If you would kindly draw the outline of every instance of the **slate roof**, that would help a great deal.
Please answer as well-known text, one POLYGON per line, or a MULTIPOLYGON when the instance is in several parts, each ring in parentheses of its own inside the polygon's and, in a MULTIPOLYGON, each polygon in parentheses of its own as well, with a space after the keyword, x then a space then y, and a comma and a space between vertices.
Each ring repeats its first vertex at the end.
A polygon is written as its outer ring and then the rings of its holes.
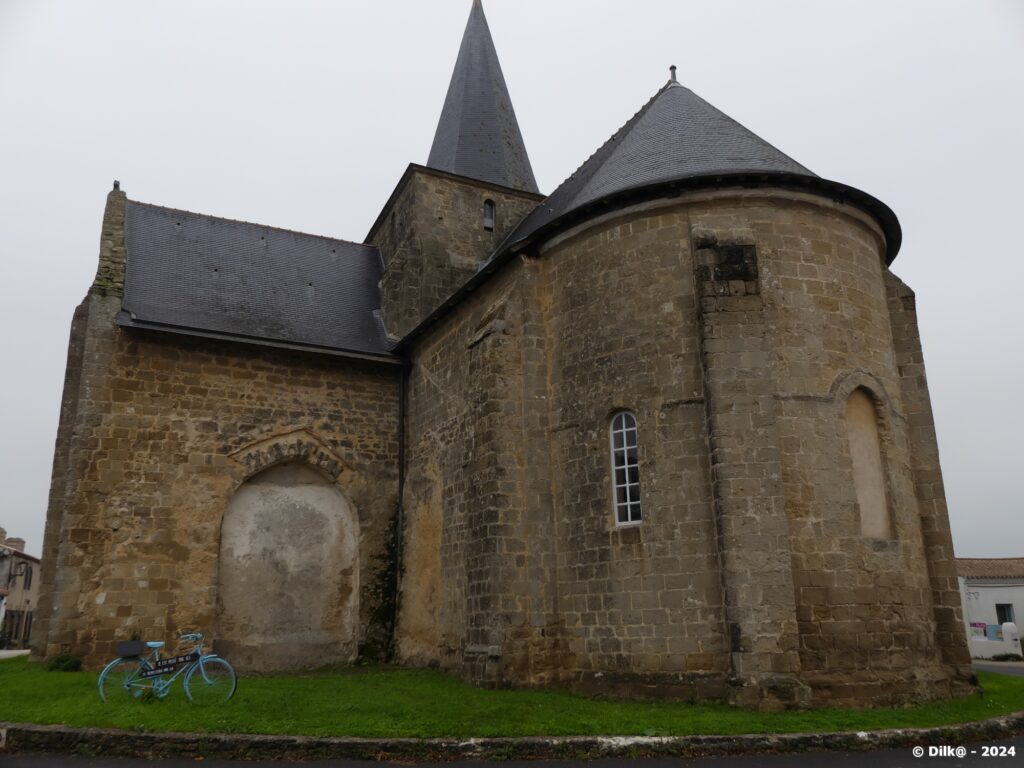
POLYGON ((961 577, 970 578, 1024 578, 1024 557, 1020 558, 956 558, 957 572, 961 577))
POLYGON ((875 217, 886 236, 887 262, 894 260, 903 237, 897 217, 887 205, 856 188, 821 178, 677 82, 673 77, 618 131, 519 224, 463 286, 402 339, 395 349, 405 350, 428 329, 498 271, 504 263, 577 223, 631 202, 681 192, 689 188, 778 187, 808 191, 857 206, 875 217))
POLYGON ((851 202, 873 213, 887 234, 890 262, 899 248, 901 234, 897 218, 885 204, 856 189, 821 178, 674 80, 670 81, 633 117, 523 221, 506 240, 498 252, 514 249, 560 222, 599 203, 608 202, 635 190, 670 185, 683 186, 713 183, 719 186, 765 184, 808 187, 851 202))
POLYGON ((394 357, 380 315, 379 283, 384 265, 376 247, 135 202, 127 200, 125 226, 127 265, 123 302, 117 323, 127 326, 151 327, 318 351, 355 353, 365 356, 394 357))
POLYGON ((480 0, 474 0, 427 163, 431 168, 520 190, 538 192, 537 185, 480 0))

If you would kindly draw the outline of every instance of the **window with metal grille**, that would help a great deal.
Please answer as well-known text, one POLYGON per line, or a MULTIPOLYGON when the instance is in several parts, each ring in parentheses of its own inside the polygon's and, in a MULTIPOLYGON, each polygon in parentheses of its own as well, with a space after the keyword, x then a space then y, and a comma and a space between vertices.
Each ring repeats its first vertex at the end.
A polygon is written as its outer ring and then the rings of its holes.
POLYGON ((613 418, 610 427, 610 444, 612 464, 614 501, 617 525, 640 523, 642 517, 641 508, 638 457, 638 438, 636 418, 630 411, 618 412, 613 418))

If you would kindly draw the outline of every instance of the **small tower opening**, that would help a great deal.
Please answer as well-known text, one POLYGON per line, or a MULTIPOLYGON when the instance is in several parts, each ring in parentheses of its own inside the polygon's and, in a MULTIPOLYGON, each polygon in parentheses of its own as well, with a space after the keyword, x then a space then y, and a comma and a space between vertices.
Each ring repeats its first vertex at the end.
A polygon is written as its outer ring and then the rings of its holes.
POLYGON ((483 225, 485 230, 489 232, 494 231, 495 223, 495 203, 488 198, 484 203, 483 225))

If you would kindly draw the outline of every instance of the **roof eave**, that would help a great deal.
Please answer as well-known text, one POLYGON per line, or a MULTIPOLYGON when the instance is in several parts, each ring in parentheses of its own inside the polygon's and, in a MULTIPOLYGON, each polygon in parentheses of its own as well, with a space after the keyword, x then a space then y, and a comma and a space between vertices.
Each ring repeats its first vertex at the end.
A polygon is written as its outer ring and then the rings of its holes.
POLYGON ((253 337, 146 321, 135 317, 126 310, 121 310, 116 317, 116 322, 119 327, 142 329, 195 337, 212 339, 265 347, 375 362, 388 365, 401 366, 407 365, 406 359, 401 355, 390 353, 376 353, 359 350, 335 348, 318 345, 298 343, 258 337, 253 337))
POLYGON ((410 163, 406 168, 385 204, 372 225, 365 239, 366 244, 371 244, 378 230, 392 209, 401 192, 411 176, 416 173, 420 172, 440 178, 444 178, 462 182, 498 192, 534 199, 539 203, 548 197, 542 193, 528 191, 470 177, 415 163, 410 163))
POLYGON ((765 188, 780 188, 801 191, 809 190, 840 202, 851 204, 872 215, 881 227, 886 240, 886 265, 891 264, 899 251, 902 241, 902 231, 895 213, 884 203, 859 189, 820 177, 777 171, 742 171, 680 178, 619 190, 574 208, 515 240, 509 239, 498 248, 495 258, 507 250, 518 251, 541 244, 558 233, 610 209, 648 200, 676 196, 698 189, 717 188, 721 189, 736 188, 752 189, 765 188))
POLYGON ((803 191, 811 190, 826 197, 850 204, 872 215, 881 227, 886 241, 886 265, 891 264, 901 247, 902 231, 895 213, 883 202, 853 187, 818 177, 780 172, 745 172, 705 175, 673 180, 617 191, 573 209, 514 241, 510 238, 501 244, 489 260, 457 291, 400 340, 394 350, 403 355, 417 339, 515 256, 528 251, 535 251, 546 241, 563 231, 607 211, 652 199, 679 196, 688 191, 706 188, 779 188, 803 191))
MULTIPOLYGON (((26 552, 4 545, 0 544, 0 548, 6 549, 10 553, 9 556, 15 558, 27 560, 31 561, 37 564, 41 562, 40 558, 29 554, 26 552)), ((11 593, 7 590, 0 589, 0 594, 9 594, 11 593)))

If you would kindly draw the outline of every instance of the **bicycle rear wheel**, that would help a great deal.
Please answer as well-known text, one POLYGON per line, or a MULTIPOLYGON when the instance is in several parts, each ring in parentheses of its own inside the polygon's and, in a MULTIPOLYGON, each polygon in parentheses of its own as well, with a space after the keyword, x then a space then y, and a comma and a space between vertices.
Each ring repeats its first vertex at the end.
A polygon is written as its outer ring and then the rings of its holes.
POLYGON ((148 668, 146 664, 138 659, 130 658, 118 658, 108 664, 101 673, 98 682, 99 694, 102 702, 115 702, 129 697, 139 698, 152 688, 152 681, 139 676, 141 672, 148 668))
POLYGON ((199 660, 186 674, 183 685, 186 694, 189 700, 199 705, 214 705, 226 702, 233 696, 237 687, 237 679, 234 669, 225 659, 218 657, 207 657, 199 660))

